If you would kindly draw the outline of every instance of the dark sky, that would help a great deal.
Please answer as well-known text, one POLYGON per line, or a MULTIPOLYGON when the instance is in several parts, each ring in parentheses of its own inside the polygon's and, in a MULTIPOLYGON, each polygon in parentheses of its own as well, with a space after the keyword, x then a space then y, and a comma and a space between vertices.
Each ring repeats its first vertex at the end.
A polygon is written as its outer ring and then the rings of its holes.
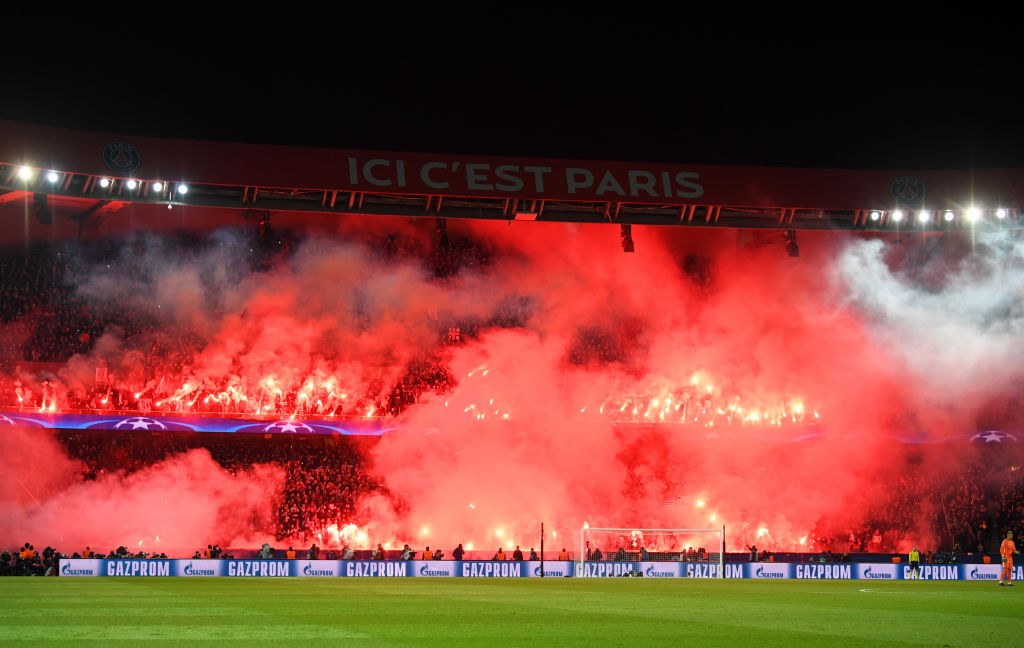
POLYGON ((624 25, 615 34, 581 23, 572 32, 538 23, 518 23, 501 31, 491 28, 452 33, 375 31, 354 37, 341 28, 334 37, 284 41, 266 34, 249 38, 139 35, 126 52, 101 39, 41 51, 6 69, 1 118, 109 132, 281 144, 522 156, 854 168, 952 168, 1024 166, 1024 138, 1015 54, 1002 48, 936 40, 890 40, 714 37, 624 25))

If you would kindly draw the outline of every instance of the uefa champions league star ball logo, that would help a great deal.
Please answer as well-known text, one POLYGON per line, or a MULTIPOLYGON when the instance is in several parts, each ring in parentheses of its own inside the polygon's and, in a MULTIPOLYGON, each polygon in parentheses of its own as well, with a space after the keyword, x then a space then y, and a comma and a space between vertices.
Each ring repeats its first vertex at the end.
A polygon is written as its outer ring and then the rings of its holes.
POLYGON ((274 433, 314 433, 314 429, 302 422, 286 420, 282 420, 271 424, 263 428, 263 432, 274 433))
POLYGON ((154 419, 145 417, 125 418, 114 426, 115 429, 146 430, 158 429, 163 430, 167 429, 163 423, 154 419))
POLYGON ((116 174, 127 176, 135 172, 141 165, 141 155, 137 148, 126 142, 118 141, 114 141, 106 144, 102 151, 102 158, 107 167, 116 174))
POLYGON ((972 442, 999 443, 1014 441, 1018 441, 1014 435, 997 431, 991 430, 976 434, 970 438, 972 442))
POLYGON ((901 205, 905 207, 918 207, 923 203, 926 193, 926 186, 924 182, 915 176, 907 175, 895 178, 890 184, 890 193, 893 199, 901 205))

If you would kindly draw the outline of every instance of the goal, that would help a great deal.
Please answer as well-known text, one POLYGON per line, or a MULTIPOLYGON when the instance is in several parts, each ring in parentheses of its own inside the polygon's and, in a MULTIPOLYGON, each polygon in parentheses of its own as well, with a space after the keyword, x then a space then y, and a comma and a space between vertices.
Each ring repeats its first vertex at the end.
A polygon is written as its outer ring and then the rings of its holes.
POLYGON ((586 526, 580 529, 580 548, 576 574, 582 576, 724 577, 724 563, 724 527, 716 529, 599 528, 586 526))

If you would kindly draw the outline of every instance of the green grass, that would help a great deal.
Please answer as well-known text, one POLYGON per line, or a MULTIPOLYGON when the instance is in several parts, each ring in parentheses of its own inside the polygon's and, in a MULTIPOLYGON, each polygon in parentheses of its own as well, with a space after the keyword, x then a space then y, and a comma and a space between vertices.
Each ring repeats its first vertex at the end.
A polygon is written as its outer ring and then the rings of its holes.
POLYGON ((362 646, 653 646, 941 646, 995 647, 1024 645, 1024 584, 1008 589, 991 582, 740 581, 672 579, 626 579, 314 578, 256 579, 234 578, 104 578, 0 578, 0 646, 338 646, 339 642, 362 646))

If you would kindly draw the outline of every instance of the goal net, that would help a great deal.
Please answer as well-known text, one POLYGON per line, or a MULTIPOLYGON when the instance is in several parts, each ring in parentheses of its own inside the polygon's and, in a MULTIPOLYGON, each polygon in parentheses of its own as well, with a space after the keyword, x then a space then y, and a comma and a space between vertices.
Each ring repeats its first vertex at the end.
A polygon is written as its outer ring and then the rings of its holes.
POLYGON ((580 531, 580 551, 576 574, 580 576, 712 577, 724 576, 724 529, 655 529, 633 528, 599 528, 584 526, 580 531))

